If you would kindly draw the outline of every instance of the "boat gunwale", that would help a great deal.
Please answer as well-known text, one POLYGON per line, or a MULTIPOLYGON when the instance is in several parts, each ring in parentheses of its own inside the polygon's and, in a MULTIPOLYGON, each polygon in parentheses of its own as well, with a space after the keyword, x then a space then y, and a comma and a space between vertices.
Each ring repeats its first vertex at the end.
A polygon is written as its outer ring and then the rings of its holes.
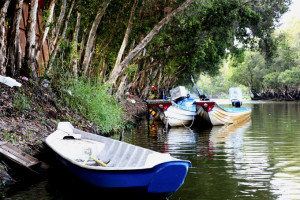
MULTIPOLYGON (((215 104, 214 107, 216 107, 227 113, 232 113, 230 114, 237 113, 247 113, 252 111, 253 110, 249 107, 232 108, 229 108, 227 109, 227 108, 221 106, 217 104, 215 104), (242 109, 239 111, 235 111, 227 110, 230 109, 242 109)), ((207 112, 214 112, 214 108, 211 110, 207 112)))
MULTIPOLYGON (((69 162, 75 165, 84 169, 94 170, 99 171, 128 171, 145 170, 152 169, 158 166, 163 164, 176 162, 181 163, 184 165, 188 164, 188 167, 191 167, 191 162, 187 160, 182 160, 174 157, 169 154, 172 159, 172 160, 161 162, 151 166, 133 167, 112 167, 94 166, 84 165, 84 164, 74 160, 75 159, 71 159, 59 151, 55 148, 54 147, 51 142, 49 144, 48 138, 50 138, 50 134, 46 139, 45 141, 48 146, 58 155, 69 162)), ((158 152, 156 151, 135 145, 129 143, 116 140, 106 137, 87 132, 83 131, 80 130, 75 128, 70 124, 72 129, 72 133, 62 130, 58 128, 55 132, 51 133, 53 134, 59 131, 65 134, 65 136, 72 136, 72 134, 88 135, 89 136, 96 137, 115 142, 124 143, 128 145, 131 145, 137 148, 144 149, 144 150, 152 152, 152 153, 165 154, 165 153, 158 152)), ((83 139, 94 141, 92 139, 84 138, 83 139)), ((97 141, 97 142, 102 143, 104 142, 97 141)))
POLYGON ((127 171, 129 172, 134 171, 138 172, 139 171, 146 171, 150 170, 151 171, 155 168, 160 168, 160 165, 167 165, 170 163, 180 163, 183 165, 189 164, 188 165, 188 167, 191 167, 191 165, 190 161, 182 160, 175 160, 159 163, 151 167, 138 167, 134 168, 122 167, 110 167, 96 166, 92 166, 84 165, 75 161, 75 163, 72 159, 68 159, 57 153, 60 157, 64 159, 70 163, 85 170, 92 171, 97 171, 110 172, 114 172, 114 173, 118 172, 123 173, 127 171))

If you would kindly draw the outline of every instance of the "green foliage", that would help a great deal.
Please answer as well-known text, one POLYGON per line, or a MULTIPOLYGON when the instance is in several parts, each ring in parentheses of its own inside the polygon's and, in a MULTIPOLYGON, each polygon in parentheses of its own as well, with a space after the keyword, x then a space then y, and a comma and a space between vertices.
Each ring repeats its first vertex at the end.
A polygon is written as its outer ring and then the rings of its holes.
POLYGON ((239 62, 243 61, 245 48, 259 48, 266 56, 271 57, 276 49, 274 40, 270 36, 273 30, 274 23, 287 8, 290 2, 289 0, 277 2, 278 1, 268 1, 260 2, 252 1, 245 3, 235 0, 224 1, 210 0, 211 1, 199 2, 197 1, 180 14, 166 26, 162 29, 158 35, 154 37, 147 47, 147 54, 151 55, 148 59, 152 59, 160 62, 164 69, 165 73, 170 76, 178 76, 178 71, 184 69, 180 75, 177 85, 185 84, 189 83, 190 75, 203 73, 215 76, 218 72, 219 67, 223 60, 227 58, 230 54, 239 62), (236 41, 245 46, 239 47, 235 46, 236 41), (169 70, 170 66, 175 70, 169 70))
POLYGON ((266 74, 264 77, 264 78, 263 82, 265 86, 270 88, 270 87, 274 88, 278 88, 280 85, 278 81, 278 77, 280 74, 280 72, 271 72, 273 73, 266 74))
POLYGON ((10 141, 8 142, 14 143, 19 141, 19 139, 18 135, 14 132, 4 132, 3 135, 3 137, 5 141, 10 141))
POLYGON ((245 58, 244 62, 238 64, 236 63, 233 65, 237 66, 234 70, 231 80, 243 85, 250 87, 252 91, 256 92, 260 92, 264 90, 286 91, 290 90, 292 91, 298 89, 300 82, 300 67, 299 57, 300 53, 299 42, 299 36, 300 30, 299 21, 293 21, 290 27, 286 27, 286 29, 281 31, 273 36, 276 43, 276 50, 274 54, 276 56, 271 60, 267 61, 260 52, 253 52, 249 51, 245 53, 245 58))
POLYGON ((235 72, 235 69, 230 66, 228 62, 226 63, 224 62, 219 71, 219 74, 213 77, 208 75, 201 75, 198 80, 197 84, 201 91, 202 92, 210 98, 219 97, 225 98, 228 97, 229 92, 229 88, 234 87, 242 87, 244 92, 243 93, 243 97, 246 98, 248 92, 248 88, 240 84, 233 81, 231 77, 232 77, 235 72))
MULTIPOLYGON (((230 80, 234 82, 245 86, 250 88, 253 91, 259 91, 262 87, 263 75, 264 77, 265 73, 264 68, 266 67, 266 63, 264 58, 260 53, 256 52, 252 52, 248 51, 249 52, 245 52, 245 58, 244 62, 238 64, 238 65, 239 66, 233 68, 233 72, 230 78, 230 80)), ((232 66, 236 66, 237 64, 231 63, 232 66)))
POLYGON ((279 75, 278 78, 279 83, 280 83, 285 86, 292 87, 298 87, 300 83, 300 69, 299 67, 295 67, 289 70, 286 70, 279 75))
POLYGON ((75 80, 66 88, 71 92, 72 96, 67 93, 64 95, 68 103, 73 109, 77 110, 86 116, 90 120, 94 122, 99 128, 102 133, 106 133, 118 130, 120 130, 124 125, 122 118, 123 111, 120 105, 109 93, 110 90, 104 85, 92 85, 82 80, 75 80))
MULTIPOLYGON (((223 60, 227 59, 229 55, 236 60, 235 67, 245 59, 244 52, 247 48, 260 50, 266 58, 273 58, 277 47, 276 41, 271 36, 274 29, 274 24, 288 8, 292 0, 248 1, 231 0, 223 1, 215 0, 201 1, 197 0, 183 12, 177 15, 155 35, 145 49, 145 54, 141 53, 131 64, 135 67, 130 67, 123 73, 128 73, 127 80, 132 81, 136 71, 148 71, 151 78, 150 83, 158 83, 158 77, 151 76, 154 70, 148 70, 149 67, 156 69, 160 67, 164 77, 160 80, 172 79, 178 80, 176 84, 188 84, 191 73, 197 76, 201 73, 216 76, 223 60), (244 46, 237 47, 236 42, 244 46)), ((99 74, 104 71, 103 79, 111 72, 124 37, 134 0, 127 1, 112 1, 108 7, 100 23, 95 41, 95 47, 89 70, 89 77, 98 81, 99 74), (106 66, 101 69, 102 63, 106 66)), ((125 57, 150 31, 155 25, 169 13, 180 6, 185 0, 170 1, 160 0, 139 1, 134 17, 132 29, 124 55, 125 57)), ((81 12, 81 27, 79 33, 79 42, 85 28, 89 29, 95 17, 100 5, 104 1, 81 0, 75 6, 70 19, 67 38, 71 38, 76 22, 76 11, 81 12)), ((61 52, 57 57, 54 77, 60 73, 72 73, 69 65, 74 49, 72 42, 67 41, 61 45, 61 52)), ((257 68, 250 77, 247 85, 256 88, 262 88, 259 84, 264 78, 254 79, 254 73, 260 73, 264 70, 257 68)), ((148 88, 144 85, 140 85, 136 91, 142 91, 142 88, 148 88)), ((55 9, 55 17, 59 16, 59 9, 55 9)), ((170 86, 164 87, 172 87, 173 81, 169 80, 170 86)), ((57 7, 62 3, 58 2, 57 7)), ((79 65, 79 74, 81 69, 79 65)))
POLYGON ((18 111, 22 112, 26 110, 29 110, 31 105, 30 101, 27 96, 23 92, 22 94, 16 93, 14 96, 13 104, 15 109, 20 110, 18 111))

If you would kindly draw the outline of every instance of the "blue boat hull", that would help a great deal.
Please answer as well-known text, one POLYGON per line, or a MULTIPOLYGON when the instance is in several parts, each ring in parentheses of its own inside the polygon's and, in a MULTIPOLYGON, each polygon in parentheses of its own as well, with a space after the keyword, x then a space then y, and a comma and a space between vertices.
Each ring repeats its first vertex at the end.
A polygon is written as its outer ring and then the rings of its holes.
POLYGON ((192 165, 188 162, 184 161, 173 161, 160 164, 152 168, 147 169, 125 170, 98 170, 83 168, 72 163, 58 155, 57 156, 58 158, 63 165, 67 170, 69 172, 84 182, 98 188, 109 189, 125 189, 129 192, 135 192, 143 194, 152 194, 159 195, 168 196, 177 191, 184 182, 188 169, 192 165))

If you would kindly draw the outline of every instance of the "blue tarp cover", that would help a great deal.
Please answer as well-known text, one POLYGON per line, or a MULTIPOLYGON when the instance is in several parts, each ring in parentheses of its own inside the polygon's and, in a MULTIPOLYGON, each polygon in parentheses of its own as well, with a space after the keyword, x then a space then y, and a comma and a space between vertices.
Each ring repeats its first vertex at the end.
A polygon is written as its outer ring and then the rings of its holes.
POLYGON ((195 111, 196 113, 196 109, 195 98, 189 97, 190 98, 186 98, 178 102, 177 103, 178 106, 182 109, 190 111, 195 111))

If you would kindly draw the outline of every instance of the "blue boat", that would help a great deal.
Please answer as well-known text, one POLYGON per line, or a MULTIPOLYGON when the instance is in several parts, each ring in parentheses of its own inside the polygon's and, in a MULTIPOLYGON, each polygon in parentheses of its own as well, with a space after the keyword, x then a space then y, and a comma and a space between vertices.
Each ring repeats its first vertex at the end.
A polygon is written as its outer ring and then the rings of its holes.
POLYGON ((191 165, 190 161, 182 160, 172 157, 170 154, 157 152, 144 148, 120 141, 75 129, 69 122, 60 122, 56 131, 49 135, 46 139, 46 144, 54 151, 61 162, 69 172, 83 181, 95 187, 111 189, 123 189, 143 194, 151 194, 163 196, 168 196, 177 191, 184 182, 188 169, 191 165))

